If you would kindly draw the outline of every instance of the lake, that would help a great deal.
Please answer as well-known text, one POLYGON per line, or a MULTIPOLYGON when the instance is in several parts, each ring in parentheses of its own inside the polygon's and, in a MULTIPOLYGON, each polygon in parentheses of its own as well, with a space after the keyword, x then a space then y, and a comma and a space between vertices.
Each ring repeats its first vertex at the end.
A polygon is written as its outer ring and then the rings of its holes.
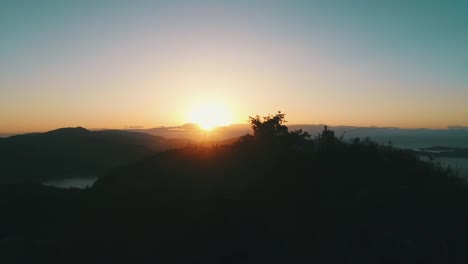
MULTIPOLYGON (((440 162, 442 166, 449 166, 453 169, 463 177, 468 179, 468 158, 461 158, 437 157, 432 160, 436 163, 440 162)), ((421 159, 425 161, 429 161, 429 160, 426 156, 422 156, 421 159)))
POLYGON ((68 188, 76 188, 83 189, 87 187, 91 187, 97 179, 96 177, 91 177, 93 178, 74 178, 60 179, 48 180, 44 182, 42 182, 43 185, 56 187, 65 189, 68 188))
POLYGON ((436 158, 435 161, 440 161, 442 164, 449 165, 463 176, 468 178, 468 158, 456 158, 438 157, 440 158, 436 158))

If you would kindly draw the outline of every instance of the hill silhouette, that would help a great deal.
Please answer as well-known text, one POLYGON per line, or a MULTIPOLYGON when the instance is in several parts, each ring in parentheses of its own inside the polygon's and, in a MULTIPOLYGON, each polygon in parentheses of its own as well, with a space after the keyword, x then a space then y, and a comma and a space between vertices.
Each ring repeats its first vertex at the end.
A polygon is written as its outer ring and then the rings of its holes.
POLYGON ((273 116, 250 118, 253 132, 230 145, 208 147, 190 146, 154 154, 128 166, 119 168, 99 179, 92 188, 84 190, 63 190, 35 185, 3 187, 0 193, 0 208, 5 214, 0 223, 0 252, 4 257, 26 260, 31 256, 36 262, 61 263, 65 259, 70 263, 130 262, 135 263, 402 263, 463 263, 468 261, 467 245, 468 191, 466 184, 451 171, 420 160, 413 152, 379 145, 367 139, 355 138, 352 143, 345 143, 326 126, 315 138, 302 131, 290 131, 283 123, 285 114, 279 113, 273 116))
POLYGON ((116 166, 120 166, 134 162, 153 152, 183 146, 189 142, 188 140, 167 139, 142 133, 114 130, 90 131, 81 127, 74 128, 63 128, 43 133, 38 133, 14 136, 2 139, 0 143, 0 160, 2 164, 2 172, 0 178, 0 182, 41 181, 47 179, 75 177, 95 177, 100 176, 116 166))
MULTIPOLYGON (((385 144, 391 141, 395 147, 404 148, 422 148, 434 146, 461 147, 468 148, 468 130, 459 128, 449 127, 446 129, 436 129, 418 128, 378 127, 372 126, 368 127, 346 126, 333 126, 332 128, 338 136, 344 134, 344 140, 351 140, 357 137, 368 137, 381 144, 385 144)), ((162 136, 166 138, 186 138, 198 141, 205 141, 208 133, 211 140, 224 140, 232 138, 237 138, 251 131, 249 124, 233 124, 228 126, 216 127, 208 132, 192 124, 172 127, 163 127, 144 129, 129 129, 129 131, 142 132, 157 136, 162 136)), ((316 135, 322 131, 324 124, 289 124, 288 127, 292 130, 297 130, 301 129, 312 135, 316 135)))

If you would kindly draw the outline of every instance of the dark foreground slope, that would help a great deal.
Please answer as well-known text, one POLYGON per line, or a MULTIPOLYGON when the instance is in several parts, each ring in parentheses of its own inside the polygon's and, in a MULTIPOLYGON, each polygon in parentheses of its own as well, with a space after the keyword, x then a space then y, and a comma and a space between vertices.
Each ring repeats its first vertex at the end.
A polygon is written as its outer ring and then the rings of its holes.
POLYGON ((185 140, 171 140, 142 133, 130 132, 116 130, 90 131, 80 127, 76 128, 64 128, 42 133, 22 135, 5 138, 0 141, 0 183, 15 183, 27 181, 39 182, 46 179, 78 177, 98 177, 105 173, 113 167, 126 165, 138 160, 155 151, 161 151, 187 144, 185 140))
POLYGON ((63 191, 39 186, 0 192, 4 216, 0 221, 0 252, 2 257, 30 263, 306 263, 313 261, 320 263, 464 263, 468 260, 468 225, 468 192, 465 184, 450 172, 421 161, 411 153, 356 140, 352 145, 343 143, 326 130, 313 141, 300 133, 282 133, 270 137, 264 135, 245 137, 243 141, 230 146, 212 147, 189 147, 157 154, 129 167, 119 169, 100 179, 92 189, 63 191))

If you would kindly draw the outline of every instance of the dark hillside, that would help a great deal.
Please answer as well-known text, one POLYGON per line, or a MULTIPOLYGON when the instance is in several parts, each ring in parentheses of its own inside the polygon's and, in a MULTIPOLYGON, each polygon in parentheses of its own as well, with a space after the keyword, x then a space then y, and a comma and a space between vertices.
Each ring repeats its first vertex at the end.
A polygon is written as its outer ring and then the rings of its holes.
POLYGON ((185 145, 188 141, 182 140, 167 140, 163 138, 141 133, 114 130, 98 131, 90 131, 79 127, 77 128, 64 128, 42 133, 14 136, 0 140, 0 157, 1 171, 0 182, 6 182, 41 181, 46 179, 74 177, 95 177, 100 176, 112 168, 134 162, 155 151, 160 151, 185 145))
MULTIPOLYGON (((45 220, 38 224, 30 224, 20 216, 32 208, 17 214, 9 214, 1 220, 10 224, 9 232, 0 241, 9 246, 8 254, 11 258, 36 255, 36 259, 60 263, 65 257, 69 263, 294 263, 465 263, 468 259, 467 247, 468 193, 466 185, 450 171, 422 161, 411 152, 378 145, 368 140, 355 139, 353 143, 344 143, 326 128, 315 138, 301 131, 290 132, 282 123, 284 115, 280 114, 262 119, 251 118, 254 133, 231 145, 212 147, 187 147, 152 155, 132 165, 118 169, 99 179, 93 188, 79 192, 45 191, 39 187, 28 194, 40 193, 34 204, 44 206, 38 217, 49 218, 58 224, 51 226, 45 220), (63 209, 60 203, 49 201, 54 195, 63 196, 74 209, 63 209), (63 211, 63 215, 47 216, 54 208, 63 211), (23 225, 14 225, 17 217, 23 225)), ((25 207, 24 198, 9 201, 4 207, 10 210, 25 207)), ((17 197, 23 193, 19 189, 8 195, 17 197)))

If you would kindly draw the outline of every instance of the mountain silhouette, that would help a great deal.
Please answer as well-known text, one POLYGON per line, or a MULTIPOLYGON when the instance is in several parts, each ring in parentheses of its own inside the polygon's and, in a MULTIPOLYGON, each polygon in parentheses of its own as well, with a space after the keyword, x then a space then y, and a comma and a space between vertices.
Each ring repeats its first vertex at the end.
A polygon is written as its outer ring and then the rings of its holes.
MULTIPOLYGON (((34 184, 20 184, 0 185, 0 209, 4 215, 0 220, 0 253, 3 259, 32 259, 36 262, 52 263, 100 263, 108 262, 127 263, 467 263, 467 253, 468 189, 466 183, 450 170, 421 160, 412 152, 378 144, 368 139, 355 138, 352 142, 345 142, 326 126, 320 134, 313 138, 303 131, 289 131, 282 121, 285 115, 280 114, 265 119, 251 118, 253 134, 246 135, 230 145, 190 145, 180 148, 152 154, 136 162, 113 170, 97 180, 91 188, 66 190, 34 184)), ((111 131, 111 138, 123 136, 127 132, 111 131)), ((75 134, 100 135, 81 130, 72 130, 75 134)))
POLYGON ((81 127, 74 128, 62 128, 43 133, 20 135, 4 138, 0 142, 0 160, 2 164, 0 182, 4 182, 42 181, 48 179, 74 177, 98 177, 113 168, 134 162, 153 152, 165 150, 186 145, 191 141, 180 139, 168 139, 143 133, 114 130, 91 131, 81 127))

